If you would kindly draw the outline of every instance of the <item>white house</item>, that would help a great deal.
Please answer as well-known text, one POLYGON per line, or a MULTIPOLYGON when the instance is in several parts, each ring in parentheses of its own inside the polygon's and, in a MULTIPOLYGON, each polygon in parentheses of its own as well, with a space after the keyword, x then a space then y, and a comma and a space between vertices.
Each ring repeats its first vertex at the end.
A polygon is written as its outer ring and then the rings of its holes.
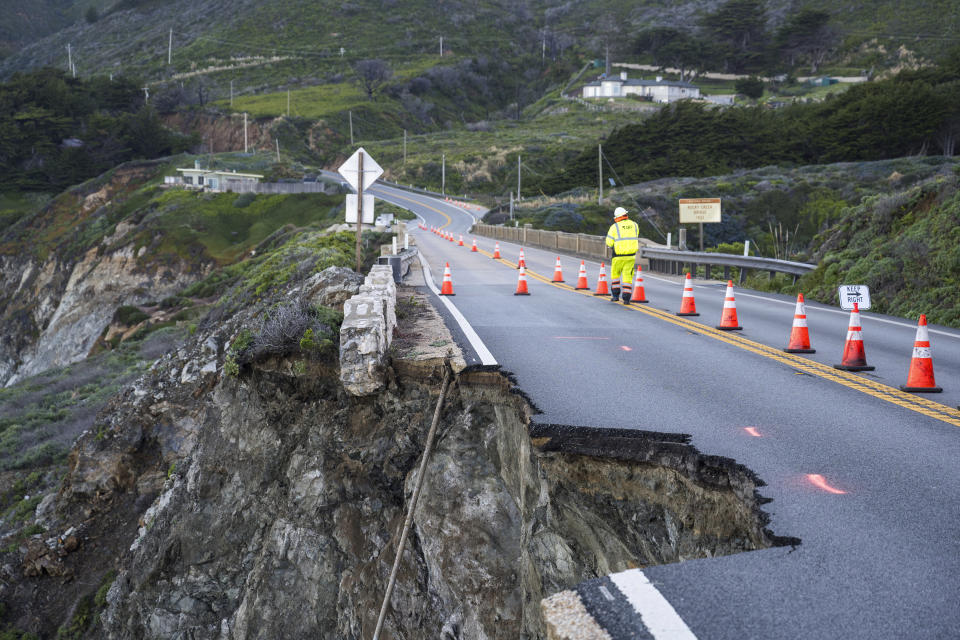
POLYGON ((582 98, 599 98, 622 97, 633 95, 649 97, 653 102, 667 103, 690 98, 700 98, 700 89, 691 83, 674 81, 665 81, 659 76, 654 80, 628 79, 627 72, 621 72, 619 76, 604 77, 583 86, 582 98))
POLYGON ((258 184, 263 175, 221 170, 204 169, 199 167, 199 162, 195 162, 195 166, 191 168, 176 168, 181 175, 177 177, 169 177, 165 178, 165 184, 179 184, 210 191, 221 192, 235 191, 247 185, 258 184))

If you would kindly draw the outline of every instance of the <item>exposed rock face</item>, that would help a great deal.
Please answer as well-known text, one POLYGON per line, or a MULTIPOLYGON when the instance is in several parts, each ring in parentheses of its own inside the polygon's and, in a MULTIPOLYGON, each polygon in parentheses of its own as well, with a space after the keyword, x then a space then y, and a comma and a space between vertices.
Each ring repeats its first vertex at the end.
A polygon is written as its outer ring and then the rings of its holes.
MULTIPOLYGON (((138 304, 167 297, 203 276, 205 272, 178 260, 168 259, 162 267, 149 263, 150 249, 142 246, 135 255, 132 237, 135 225, 121 220, 107 237, 100 236, 91 246, 78 248, 71 233, 55 250, 42 257, 34 253, 30 244, 5 234, 0 243, 0 368, 0 385, 6 385, 54 367, 69 364, 86 357, 118 306, 138 304)), ((55 226, 68 217, 76 226, 89 218, 95 224, 106 223, 108 208, 130 188, 139 186, 155 172, 157 163, 142 163, 120 167, 106 180, 81 186, 55 200, 37 219, 36 224, 55 226)), ((52 231, 26 229, 27 236, 52 231)))
MULTIPOLYGON (((389 571, 396 536, 415 477, 417 459, 430 418, 436 380, 410 381, 363 401, 350 400, 330 380, 293 378, 278 371, 255 370, 248 379, 220 381, 209 396, 189 466, 168 482, 156 510, 152 510, 110 595, 105 627, 113 638, 181 636, 260 638, 299 636, 370 638, 389 571)), ((681 472, 656 465, 536 450, 527 432, 525 403, 499 374, 464 374, 443 417, 443 435, 430 464, 411 544, 406 550, 386 627, 391 637, 510 638, 544 636, 537 608, 542 597, 587 578, 633 566, 750 549, 768 545, 754 504, 742 502, 737 493, 753 494, 751 477, 724 470, 726 488, 705 485, 681 472)), ((659 443, 637 441, 639 448, 654 453, 659 443)))
POLYGON ((162 299, 179 291, 197 278, 185 264, 157 270, 139 268, 131 245, 101 256, 99 248, 92 248, 74 265, 53 311, 49 313, 54 304, 54 293, 37 307, 38 324, 45 327, 36 342, 19 353, 21 364, 7 380, 8 384, 54 367, 66 365, 86 357, 102 331, 109 323, 116 308, 122 305, 141 304, 151 299, 162 299))

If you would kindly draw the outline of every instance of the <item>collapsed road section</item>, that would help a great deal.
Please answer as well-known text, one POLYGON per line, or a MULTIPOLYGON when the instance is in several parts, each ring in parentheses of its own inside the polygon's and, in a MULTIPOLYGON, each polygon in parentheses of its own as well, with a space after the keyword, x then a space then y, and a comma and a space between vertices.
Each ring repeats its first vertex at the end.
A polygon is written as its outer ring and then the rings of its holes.
POLYGON ((790 542, 768 532, 756 476, 731 460, 701 455, 681 436, 622 429, 599 429, 535 423, 536 410, 505 372, 466 365, 454 340, 423 290, 402 286, 364 294, 391 296, 396 323, 383 365, 373 368, 383 384, 376 392, 353 395, 343 385, 338 354, 300 340, 279 351, 267 351, 262 334, 279 331, 280 319, 298 320, 302 303, 312 303, 332 290, 363 293, 355 275, 291 280, 279 306, 269 301, 204 324, 182 348, 161 358, 146 375, 117 397, 73 448, 68 475, 42 515, 48 531, 73 531, 70 550, 30 539, 18 560, 40 568, 19 574, 3 587, 9 615, 21 628, 49 634, 83 606, 99 607, 89 632, 112 638, 223 637, 242 639, 279 637, 370 638, 373 633, 425 447, 446 367, 452 362, 457 371, 438 414, 435 445, 424 467, 423 487, 383 622, 383 638, 545 638, 550 632, 540 602, 585 581, 634 568, 752 550, 790 542))

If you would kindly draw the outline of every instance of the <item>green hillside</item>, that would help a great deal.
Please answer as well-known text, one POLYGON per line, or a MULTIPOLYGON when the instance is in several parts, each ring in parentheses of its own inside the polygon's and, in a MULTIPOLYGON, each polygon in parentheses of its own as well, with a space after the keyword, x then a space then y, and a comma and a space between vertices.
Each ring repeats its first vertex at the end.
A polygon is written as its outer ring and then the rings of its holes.
POLYGON ((796 286, 784 289, 791 292, 798 289, 814 300, 834 303, 838 284, 865 283, 871 290, 872 311, 914 319, 924 312, 931 322, 960 328, 960 202, 960 171, 952 173, 895 193, 867 198, 860 205, 847 209, 837 224, 817 237, 814 247, 817 269, 799 280, 796 286))
MULTIPOLYGON (((640 44, 640 35, 652 28, 671 28, 706 46, 695 66, 716 71, 739 66, 750 72, 782 70, 787 55, 799 72, 807 65, 811 43, 796 41, 799 27, 792 20, 805 9, 823 10, 826 30, 812 35, 827 36, 825 64, 840 71, 883 70, 928 59, 957 41, 960 16, 950 0, 904 3, 889 0, 825 2, 821 0, 725 0, 635 3, 624 0, 597 0, 581 3, 541 0, 520 3, 498 0, 435 3, 422 0, 315 2, 284 0, 264 4, 249 0, 175 0, 122 0, 112 4, 44 1, 29 18, 42 27, 24 40, 62 26, 62 30, 29 44, 0 61, 0 79, 16 71, 47 65, 68 70, 66 44, 71 44, 74 65, 81 76, 110 73, 141 77, 151 84, 184 88, 194 94, 194 102, 229 99, 232 80, 235 97, 350 81, 354 63, 373 58, 386 61, 397 77, 387 84, 414 97, 443 94, 444 85, 455 85, 484 111, 500 111, 516 101, 521 107, 540 98, 544 76, 561 69, 554 81, 562 83, 573 69, 610 51, 615 61, 648 61, 658 53, 640 44), (734 46, 744 22, 752 24, 750 47, 734 46), (413 77, 426 78, 434 87, 400 86, 413 77), (80 14, 92 6, 98 9, 95 22, 80 14), (425 70, 435 67, 450 69, 427 77, 425 70)), ((477 115, 450 110, 443 114, 453 122, 477 115)))

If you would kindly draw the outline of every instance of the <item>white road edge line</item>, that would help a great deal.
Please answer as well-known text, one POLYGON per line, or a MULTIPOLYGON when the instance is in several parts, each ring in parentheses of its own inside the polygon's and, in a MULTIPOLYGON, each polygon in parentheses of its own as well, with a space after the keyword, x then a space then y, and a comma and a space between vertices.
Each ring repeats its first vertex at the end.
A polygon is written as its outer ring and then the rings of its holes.
POLYGON ((492 354, 487 348, 480 337, 462 314, 448 298, 439 295, 440 291, 435 285, 429 265, 423 255, 418 250, 418 257, 424 270, 427 285, 446 307, 458 324, 469 342, 479 357, 483 365, 497 365, 498 363, 492 354))
POLYGON ((656 640, 698 640, 693 633, 671 605, 649 580, 641 570, 635 569, 608 576, 622 593, 640 616, 647 629, 656 640))

